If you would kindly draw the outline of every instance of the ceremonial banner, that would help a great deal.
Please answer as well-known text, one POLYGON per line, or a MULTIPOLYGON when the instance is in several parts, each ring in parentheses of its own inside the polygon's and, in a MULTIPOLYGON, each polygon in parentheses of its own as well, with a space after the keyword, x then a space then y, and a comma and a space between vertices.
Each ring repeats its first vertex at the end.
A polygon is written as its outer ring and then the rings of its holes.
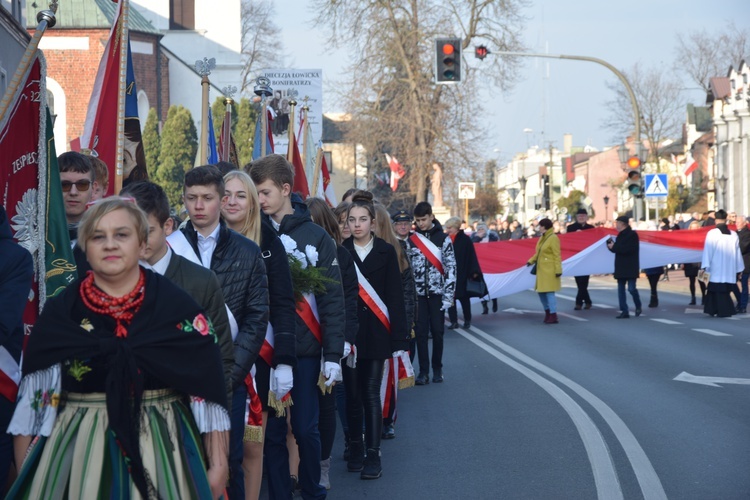
POLYGON ((271 130, 273 120, 271 116, 271 112, 267 110, 265 123, 264 122, 262 112, 258 114, 254 135, 254 142, 252 158, 254 160, 274 153, 274 143, 271 130), (265 155, 263 151, 263 139, 265 139, 265 155), (264 124, 266 128, 266 133, 263 134, 264 124))
POLYGON ((289 147, 288 161, 292 164, 294 171, 294 184, 292 188, 292 192, 299 194, 303 200, 309 197, 310 195, 309 185, 307 179, 295 136, 293 130, 290 134, 291 140, 289 147))
POLYGON ((310 107, 309 119, 311 124, 314 143, 316 144, 322 139, 322 69, 268 69, 261 72, 260 76, 264 76, 269 79, 273 94, 268 99, 268 105, 276 115, 272 124, 270 124, 276 153, 284 155, 288 152, 289 142, 288 129, 295 126, 290 121, 290 102, 293 98, 298 104, 298 108, 306 104, 310 107))
POLYGON ((208 145, 207 143, 208 151, 208 164, 215 165, 219 160, 215 135, 215 131, 212 116, 212 114, 209 110, 208 117, 208 139, 207 137, 208 145))

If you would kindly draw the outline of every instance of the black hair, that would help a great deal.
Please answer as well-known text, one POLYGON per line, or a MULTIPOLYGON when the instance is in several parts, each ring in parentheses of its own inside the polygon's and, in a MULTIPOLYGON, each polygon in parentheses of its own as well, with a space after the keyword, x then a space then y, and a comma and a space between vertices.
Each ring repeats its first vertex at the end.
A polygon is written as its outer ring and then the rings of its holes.
POLYGON ((359 190, 354 193, 352 198, 351 205, 347 212, 347 216, 353 208, 357 207, 361 207, 366 209, 370 215, 373 220, 375 217, 375 211, 373 201, 374 198, 372 193, 368 191, 363 190, 359 190))
POLYGON ((415 217, 423 217, 427 215, 431 215, 433 214, 432 210, 432 206, 427 202, 419 202, 415 207, 413 212, 415 217))
POLYGON ((217 167, 212 165, 204 165, 202 166, 196 167, 186 172, 184 182, 184 189, 197 185, 202 186, 215 186, 220 197, 223 197, 225 193, 225 189, 223 176, 217 167))
POLYGON ((553 222, 548 218, 543 218, 545 219, 541 219, 538 223, 538 225, 548 230, 552 228, 553 226, 553 222))
POLYGON ((86 173, 90 174, 92 182, 95 180, 95 170, 88 156, 78 152, 72 151, 61 153, 58 157, 58 166, 60 172, 72 172, 86 174, 86 173))
POLYGON ((135 199, 138 206, 148 215, 153 215, 162 227, 170 216, 170 209, 167 196, 162 187, 152 182, 145 181, 131 183, 122 189, 119 196, 129 196, 135 199))
POLYGON ((727 212, 723 209, 719 209, 715 211, 714 219, 719 220, 726 220, 727 218, 727 212))

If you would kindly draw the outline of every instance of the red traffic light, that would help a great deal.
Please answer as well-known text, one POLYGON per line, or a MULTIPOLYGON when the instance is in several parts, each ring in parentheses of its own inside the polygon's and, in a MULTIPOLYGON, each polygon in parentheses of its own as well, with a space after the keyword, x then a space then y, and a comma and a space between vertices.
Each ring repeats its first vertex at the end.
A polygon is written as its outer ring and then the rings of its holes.
POLYGON ((444 55, 453 55, 455 51, 455 47, 452 44, 446 43, 442 45, 442 51, 444 55))
POLYGON ((475 47, 475 57, 481 60, 483 60, 489 53, 489 49, 485 46, 481 45, 477 47, 475 47))
POLYGON ((641 164, 641 163, 640 159, 636 156, 632 156, 627 160, 627 164, 629 168, 634 169, 639 168, 641 164))

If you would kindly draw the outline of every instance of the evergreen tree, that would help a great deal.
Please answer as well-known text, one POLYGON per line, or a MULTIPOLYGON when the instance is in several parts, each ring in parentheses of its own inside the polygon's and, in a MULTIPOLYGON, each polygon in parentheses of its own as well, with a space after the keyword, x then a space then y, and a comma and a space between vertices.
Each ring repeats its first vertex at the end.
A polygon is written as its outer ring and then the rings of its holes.
POLYGON ((155 182, 161 185, 169 199, 170 205, 176 207, 180 205, 185 172, 192 168, 197 149, 198 140, 196 127, 189 111, 182 106, 170 106, 167 118, 162 131, 161 140, 161 145, 158 162, 159 166, 154 177, 155 182))
POLYGON ((252 160, 253 145, 256 121, 259 111, 259 106, 248 99, 243 97, 234 107, 237 116, 236 123, 233 119, 233 134, 241 168, 252 160))
POLYGON ((158 130, 158 118, 155 108, 150 108, 144 128, 142 138, 144 149, 147 168, 149 179, 154 179, 158 168, 158 162, 161 144, 161 141, 158 130))

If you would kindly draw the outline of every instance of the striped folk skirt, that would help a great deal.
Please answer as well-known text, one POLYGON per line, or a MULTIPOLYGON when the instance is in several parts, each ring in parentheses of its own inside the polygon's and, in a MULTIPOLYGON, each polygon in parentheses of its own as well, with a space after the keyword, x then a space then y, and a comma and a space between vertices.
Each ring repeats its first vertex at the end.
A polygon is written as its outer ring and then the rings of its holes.
MULTIPOLYGON (((7 498, 34 499, 141 499, 140 495, 129 475, 127 466, 113 435, 108 428, 105 393, 82 394, 66 393, 64 409, 58 414, 50 436, 40 438, 32 447, 7 498)), ((189 408, 183 403, 181 397, 172 390, 143 391, 140 448, 144 465, 161 499, 212 499, 204 463, 201 438, 189 408)))

